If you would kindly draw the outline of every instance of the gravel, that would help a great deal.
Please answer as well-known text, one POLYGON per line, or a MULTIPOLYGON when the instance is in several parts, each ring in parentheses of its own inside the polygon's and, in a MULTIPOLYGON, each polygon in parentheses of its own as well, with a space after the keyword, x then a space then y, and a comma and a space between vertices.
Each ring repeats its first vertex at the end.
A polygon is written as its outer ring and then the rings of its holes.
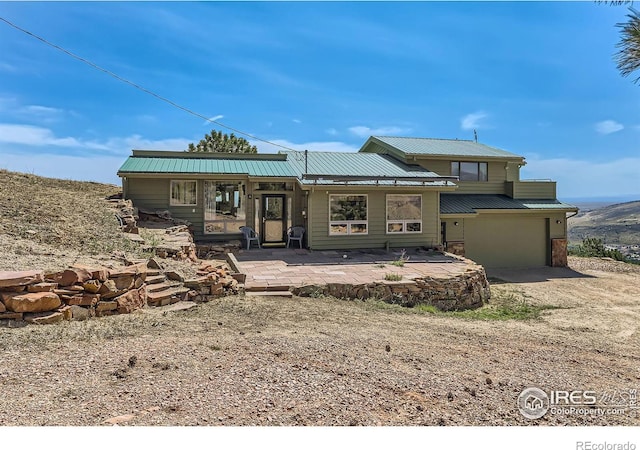
POLYGON ((346 301, 328 298, 226 297, 186 311, 172 312, 151 308, 129 315, 18 329, 0 328, 0 424, 14 425, 226 425, 637 425, 640 419, 633 413, 601 416, 548 414, 538 421, 524 418, 516 408, 516 399, 524 388, 595 390, 599 393, 619 392, 640 386, 637 321, 640 314, 638 273, 620 273, 610 261, 592 261, 594 269, 584 270, 590 277, 558 279, 534 283, 502 284, 492 286, 496 293, 512 293, 533 304, 552 304, 562 308, 546 311, 539 321, 490 321, 468 320, 363 301, 346 301))

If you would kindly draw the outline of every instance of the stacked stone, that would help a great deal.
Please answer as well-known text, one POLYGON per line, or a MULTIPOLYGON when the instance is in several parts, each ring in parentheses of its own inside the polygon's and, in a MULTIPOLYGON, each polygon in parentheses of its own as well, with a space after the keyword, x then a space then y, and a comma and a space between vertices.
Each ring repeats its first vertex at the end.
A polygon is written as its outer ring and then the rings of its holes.
POLYGON ((0 320, 23 320, 30 323, 43 324, 54 323, 64 320, 82 320, 96 316, 103 316, 121 313, 129 313, 146 305, 146 292, 145 279, 151 270, 147 268, 146 263, 141 263, 115 270, 77 266, 58 272, 46 274, 42 271, 37 270, 13 272, 0 272, 0 320))
POLYGON ((205 260, 200 265, 196 273, 198 277, 193 279, 185 280, 184 285, 192 290, 190 297, 195 301, 209 301, 213 298, 219 297, 225 295, 236 294, 240 291, 239 280, 243 283, 242 274, 231 274, 225 261, 213 261, 205 260))
POLYGON ((302 296, 327 295, 347 299, 360 299, 375 298, 385 302, 411 307, 419 304, 430 305, 444 311, 472 309, 480 307, 490 300, 490 288, 483 266, 470 264, 465 273, 449 278, 426 277, 400 281, 390 281, 382 280, 377 282, 362 284, 353 284, 329 283, 325 285, 307 285, 291 289, 294 295, 302 296))

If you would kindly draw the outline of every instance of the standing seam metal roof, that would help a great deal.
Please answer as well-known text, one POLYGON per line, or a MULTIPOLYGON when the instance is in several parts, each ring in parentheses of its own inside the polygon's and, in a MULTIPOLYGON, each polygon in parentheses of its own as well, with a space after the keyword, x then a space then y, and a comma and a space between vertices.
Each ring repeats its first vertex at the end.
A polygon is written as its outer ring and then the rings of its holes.
POLYGON ((417 155, 443 155, 452 156, 485 157, 522 158, 521 156, 506 151, 468 140, 444 139, 404 137, 387 136, 371 136, 376 139, 406 154, 417 155))
POLYGON ((556 199, 514 199, 504 195, 480 194, 441 194, 440 199, 440 214, 475 214, 480 209, 507 209, 530 210, 552 209, 569 210, 577 209, 575 206, 561 202, 556 199))
MULTIPOLYGON (((417 165, 408 165, 390 156, 372 153, 328 152, 311 152, 307 152, 307 173, 340 176, 370 176, 427 177, 439 177, 440 175, 429 171, 417 165)), ((282 151, 288 156, 287 160, 300 178, 305 172, 305 152, 298 152, 282 151)))
POLYGON ((273 160, 226 159, 187 158, 163 157, 142 157, 130 156, 119 169, 118 173, 173 173, 196 174, 246 174, 250 176, 279 177, 296 177, 295 173, 287 161, 273 160))

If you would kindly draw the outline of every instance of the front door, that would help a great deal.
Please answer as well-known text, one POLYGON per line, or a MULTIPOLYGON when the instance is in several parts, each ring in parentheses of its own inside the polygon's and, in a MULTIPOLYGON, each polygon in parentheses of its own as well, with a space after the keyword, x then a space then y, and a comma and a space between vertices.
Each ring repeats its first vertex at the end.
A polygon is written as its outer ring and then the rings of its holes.
POLYGON ((286 229, 286 215, 285 206, 286 195, 262 195, 262 224, 261 235, 263 243, 280 243, 284 242, 286 229))

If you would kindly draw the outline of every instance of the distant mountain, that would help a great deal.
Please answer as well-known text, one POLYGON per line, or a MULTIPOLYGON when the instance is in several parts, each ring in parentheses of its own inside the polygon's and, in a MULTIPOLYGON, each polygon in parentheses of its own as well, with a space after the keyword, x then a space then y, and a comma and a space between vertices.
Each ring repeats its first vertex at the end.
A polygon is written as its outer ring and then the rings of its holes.
POLYGON ((587 237, 600 238, 607 244, 629 245, 640 244, 640 201, 633 201, 589 209, 585 208, 577 216, 570 218, 567 222, 569 239, 571 243, 578 243, 587 237))

